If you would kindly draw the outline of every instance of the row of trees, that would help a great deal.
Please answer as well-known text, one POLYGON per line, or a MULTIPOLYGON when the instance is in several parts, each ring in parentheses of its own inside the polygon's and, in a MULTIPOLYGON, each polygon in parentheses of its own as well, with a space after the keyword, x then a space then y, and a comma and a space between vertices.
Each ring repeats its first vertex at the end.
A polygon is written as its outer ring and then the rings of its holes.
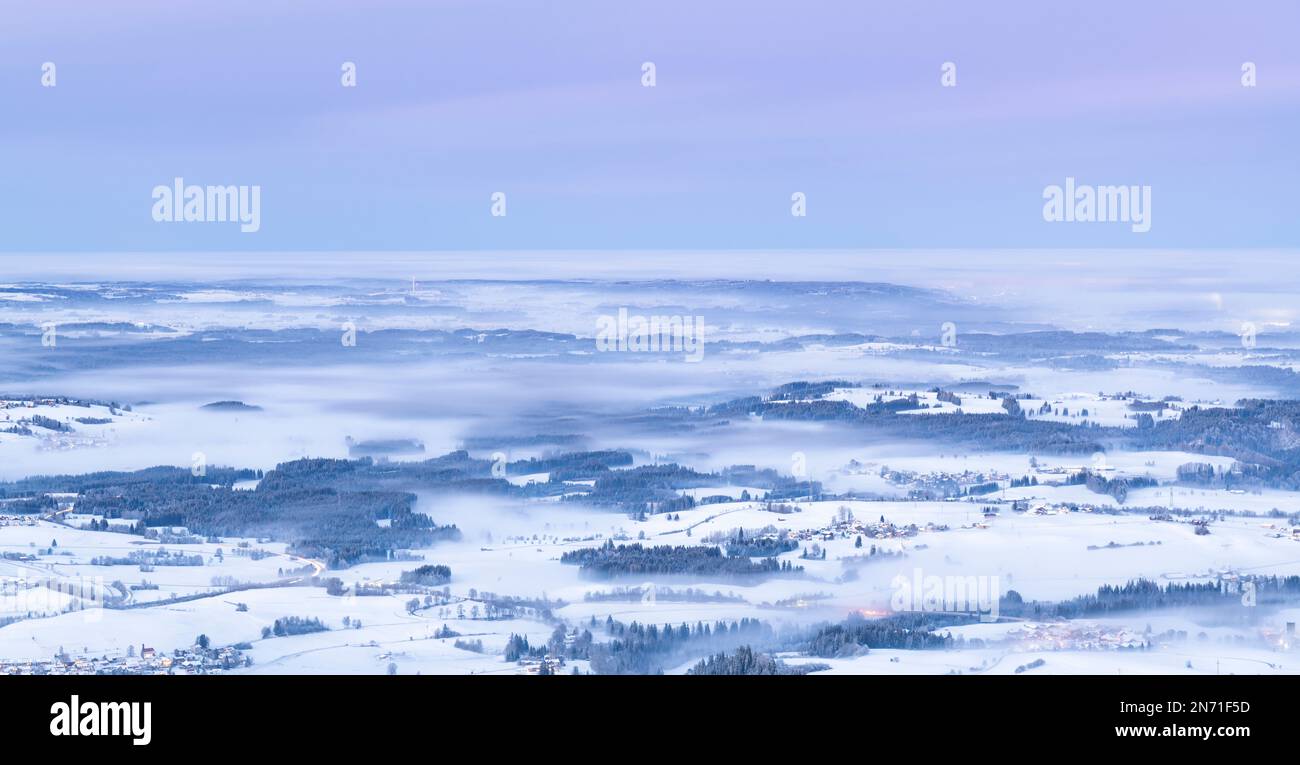
POLYGON ((638 543, 616 545, 611 540, 600 547, 567 551, 561 557, 561 562, 580 566, 585 574, 605 578, 626 575, 668 575, 673 574, 727 577, 746 577, 762 575, 797 575, 803 573, 803 568, 768 557, 755 562, 749 558, 724 555, 720 547, 712 546, 665 546, 645 547, 638 543))

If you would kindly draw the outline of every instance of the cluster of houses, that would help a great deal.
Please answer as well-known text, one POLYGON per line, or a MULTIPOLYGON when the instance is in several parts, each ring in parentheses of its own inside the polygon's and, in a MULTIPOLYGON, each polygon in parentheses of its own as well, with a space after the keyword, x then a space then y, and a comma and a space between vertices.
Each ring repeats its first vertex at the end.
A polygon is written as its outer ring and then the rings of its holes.
POLYGON ((142 644, 138 653, 133 650, 126 656, 83 657, 73 658, 65 654, 59 654, 47 661, 18 661, 0 662, 0 675, 199 675, 216 673, 250 665, 252 661, 235 647, 207 648, 196 646, 174 650, 170 655, 142 644))
POLYGON ((15 526, 21 526, 34 527, 38 525, 38 520, 36 516, 32 515, 0 515, 0 527, 15 526))
POLYGON ((1300 642, 1297 638, 1295 621, 1287 621, 1283 630, 1278 630, 1271 628, 1261 629, 1261 637, 1270 645, 1279 650, 1290 651, 1300 649, 1300 642))
POLYGON ((912 487, 912 494, 958 499, 963 488, 994 483, 1005 484, 1013 478, 1010 474, 996 470, 984 471, 947 471, 941 470, 922 473, 913 471, 890 469, 886 467, 879 472, 882 478, 894 485, 912 487))
MULTIPOLYGON (((1032 624, 1009 632, 1007 637, 1017 642, 1017 649, 1028 652, 1060 650, 1129 650, 1149 648, 1171 641, 1185 641, 1189 637, 1186 631, 1172 630, 1159 634, 1145 635, 1118 627, 1106 627, 1068 622, 1032 624)), ((1264 644, 1276 650, 1290 651, 1300 648, 1300 642, 1296 636, 1295 622, 1286 622, 1284 628, 1268 627, 1260 629, 1259 636, 1264 644)), ((1242 641, 1243 637, 1238 635, 1236 641, 1242 641)))
POLYGON ((1142 635, 1123 628, 1065 622, 1055 623, 1030 624, 1009 632, 1008 637, 1017 642, 1020 649, 1029 652, 1059 650, 1105 650, 1138 649, 1147 647, 1148 642, 1142 635))
POLYGON ((516 674, 525 675, 559 675, 565 666, 565 660, 563 656, 548 654, 541 658, 523 657, 518 660, 519 669, 516 674))
POLYGON ((1088 503, 1064 502, 1053 503, 1049 502, 1020 500, 1012 503, 1012 508, 1014 512, 1040 516, 1059 515, 1064 515, 1077 512, 1092 513, 1116 513, 1114 509, 1108 506, 1088 503))
POLYGON ((1300 525, 1295 526, 1285 527, 1275 523, 1265 523, 1262 527, 1268 530, 1267 537, 1272 538, 1289 538, 1300 542, 1300 525))
POLYGON ((923 532, 936 532, 949 530, 949 526, 945 524, 926 523, 923 527, 915 524, 897 525, 890 522, 867 523, 854 519, 833 521, 829 526, 818 529, 805 529, 788 532, 788 538, 799 541, 827 541, 860 537, 871 539, 891 539, 912 538, 923 532))

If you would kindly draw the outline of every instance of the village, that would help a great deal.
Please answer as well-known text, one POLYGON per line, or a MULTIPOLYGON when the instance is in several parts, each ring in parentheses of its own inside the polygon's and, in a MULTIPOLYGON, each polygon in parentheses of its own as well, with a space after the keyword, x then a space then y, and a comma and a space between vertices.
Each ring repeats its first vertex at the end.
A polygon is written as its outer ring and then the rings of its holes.
POLYGON ((1141 635, 1130 630, 1076 622, 1030 624, 1008 632, 1008 638, 1016 642, 1017 650, 1029 652, 1052 650, 1100 650, 1141 649, 1149 646, 1148 640, 1141 635))
POLYGON ((206 648, 197 644, 187 648, 176 649, 169 655, 142 644, 138 652, 132 645, 125 656, 111 657, 107 656, 97 657, 89 656, 72 658, 65 651, 46 661, 0 662, 0 675, 201 675, 217 673, 251 665, 251 660, 238 647, 206 648))
MULTIPOLYGON (((1185 630, 1173 629, 1158 633, 1151 632, 1149 627, 1142 633, 1121 627, 1073 621, 1066 622, 1031 623, 1009 631, 1006 636, 1017 652, 1069 651, 1155 650, 1194 639, 1201 641, 1210 639, 1205 631, 1194 636, 1185 630)), ((1290 652, 1300 645, 1296 640, 1295 622, 1287 622, 1283 629, 1268 627, 1260 628, 1254 640, 1259 646, 1280 652, 1290 652)), ((1221 636, 1217 640, 1238 643, 1253 641, 1250 637, 1238 635, 1231 637, 1221 636)))
POLYGON ((905 539, 914 537, 923 532, 940 532, 949 530, 949 526, 944 524, 927 523, 919 527, 915 524, 897 525, 882 518, 879 522, 864 522, 853 517, 853 513, 842 510, 841 515, 828 526, 817 529, 804 529, 788 532, 788 538, 799 541, 827 541, 860 537, 868 539, 905 539))

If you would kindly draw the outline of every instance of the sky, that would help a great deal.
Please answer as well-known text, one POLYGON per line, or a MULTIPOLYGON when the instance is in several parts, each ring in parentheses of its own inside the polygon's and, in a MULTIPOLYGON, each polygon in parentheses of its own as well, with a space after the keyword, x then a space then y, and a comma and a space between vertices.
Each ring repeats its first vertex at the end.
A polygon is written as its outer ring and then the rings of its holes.
POLYGON ((1296 189, 1300 179, 1300 3, 1130 2, 1051 3, 679 1, 272 2, 240 0, 205 5, 145 0, 9 3, 0 30, 0 269, 29 253, 240 251, 636 251, 1057 248, 1282 249, 1300 247, 1296 189), (243 234, 236 223, 156 223, 151 192, 178 177, 191 184, 260 186, 261 229, 243 234), (1043 191, 1068 177, 1081 184, 1150 186, 1151 229, 1140 234, 1124 223, 1045 222, 1043 191), (356 65, 356 87, 342 86, 343 62, 356 65), (492 194, 505 193, 506 216, 492 216, 492 194), (805 194, 807 215, 790 214, 795 192, 805 194), (1246 61, 1255 64, 1255 87, 1241 83, 1246 61), (55 86, 42 84, 44 63, 55 63, 55 86), (955 64, 956 86, 941 81, 947 62, 955 64), (654 63, 654 87, 643 85, 644 63, 654 63))

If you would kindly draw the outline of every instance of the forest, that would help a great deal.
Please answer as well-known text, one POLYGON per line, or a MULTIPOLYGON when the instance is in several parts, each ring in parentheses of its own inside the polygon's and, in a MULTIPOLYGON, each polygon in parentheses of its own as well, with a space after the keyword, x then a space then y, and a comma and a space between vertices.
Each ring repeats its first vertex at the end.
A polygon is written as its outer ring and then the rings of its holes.
POLYGON ((977 619, 972 616, 921 613, 901 613, 876 619, 867 619, 855 614, 840 624, 824 625, 814 631, 804 644, 803 650, 810 655, 827 658, 858 655, 868 649, 938 649, 951 647, 953 640, 950 636, 937 634, 933 630, 948 626, 971 623, 977 619))
POLYGON ((1243 595, 1249 590, 1255 606, 1293 606, 1300 597, 1300 576, 1252 576, 1229 586, 1215 581, 1199 582, 1171 582, 1163 585, 1147 579, 1132 580, 1123 585, 1103 585, 1097 592, 1058 602, 1042 601, 1026 601, 1014 590, 1009 591, 1000 601, 1000 615, 1014 617, 1027 617, 1035 619, 1097 617, 1119 612, 1163 608, 1230 606, 1241 606, 1243 595))
MULTIPOLYGON (((746 644, 769 644, 775 640, 771 626, 758 620, 746 618, 728 623, 720 621, 712 624, 698 622, 693 626, 684 623, 677 627, 667 624, 661 626, 636 623, 626 624, 607 618, 605 625, 610 641, 591 644, 588 655, 593 673, 607 675, 640 674, 657 674, 691 656, 698 656, 703 652, 724 651, 746 644)), ((592 627, 596 624, 593 616, 592 627)))
POLYGON ((710 656, 696 664, 687 674, 694 675, 745 676, 772 675, 802 675, 817 671, 829 669, 829 665, 817 663, 790 665, 769 655, 760 653, 746 645, 736 649, 730 654, 723 652, 710 656))

